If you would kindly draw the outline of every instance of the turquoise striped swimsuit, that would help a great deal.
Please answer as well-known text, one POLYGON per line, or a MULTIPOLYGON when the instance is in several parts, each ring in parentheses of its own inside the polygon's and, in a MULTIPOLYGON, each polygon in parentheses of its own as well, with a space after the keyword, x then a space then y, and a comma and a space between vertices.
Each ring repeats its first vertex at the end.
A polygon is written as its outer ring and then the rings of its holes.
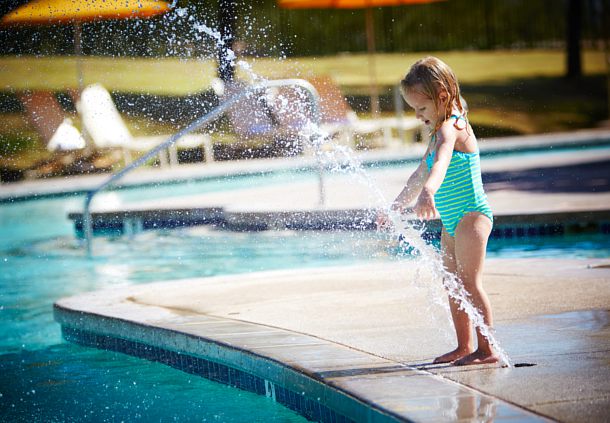
MULTIPOLYGON (((469 153, 454 151, 444 179, 434 197, 436 207, 440 215, 442 223, 449 235, 454 237, 457 225, 465 214, 471 212, 479 212, 487 216, 493 222, 493 215, 483 188, 481 173, 479 152, 469 153)), ((426 158, 426 164, 430 172, 434 161, 435 152, 433 151, 426 158)), ((458 119, 463 117, 452 115, 451 117, 458 119)))

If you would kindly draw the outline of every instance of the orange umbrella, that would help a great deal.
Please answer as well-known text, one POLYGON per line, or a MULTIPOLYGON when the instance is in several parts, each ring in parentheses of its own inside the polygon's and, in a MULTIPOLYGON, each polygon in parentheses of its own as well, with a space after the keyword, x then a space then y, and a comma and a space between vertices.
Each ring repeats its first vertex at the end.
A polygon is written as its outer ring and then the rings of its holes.
POLYGON ((77 57, 77 69, 79 88, 79 93, 82 88, 82 70, 79 58, 81 54, 81 23, 102 20, 139 18, 147 18, 161 14, 171 10, 168 2, 157 0, 99 0, 95 1, 87 0, 33 0, 7 13, 0 21, 0 25, 4 26, 49 25, 69 23, 74 25, 75 43, 75 53, 77 57))
POLYGON ((369 71, 371 106, 372 115, 378 115, 379 111, 379 98, 374 57, 375 49, 374 24, 372 9, 375 7, 390 6, 397 6, 411 4, 421 4, 434 2, 442 0, 278 0, 279 7, 291 9, 326 8, 348 9, 365 8, 367 46, 369 57, 369 71))

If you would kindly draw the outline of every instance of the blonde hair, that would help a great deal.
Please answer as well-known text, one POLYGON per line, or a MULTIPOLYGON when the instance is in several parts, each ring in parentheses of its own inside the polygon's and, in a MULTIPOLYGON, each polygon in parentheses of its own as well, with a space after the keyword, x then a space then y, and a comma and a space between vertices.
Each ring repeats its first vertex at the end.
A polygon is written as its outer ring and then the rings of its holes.
MULTIPOLYGON (((448 100, 445 107, 443 121, 450 117, 454 106, 463 114, 467 112, 462 101, 460 90, 457 78, 449 66, 439 59, 433 56, 429 56, 420 60, 413 64, 401 83, 401 88, 403 95, 417 85, 420 85, 422 91, 417 91, 433 100, 438 108, 438 100, 441 93, 446 92, 448 96, 448 100)), ((443 122, 441 121, 435 129, 436 131, 443 122)))

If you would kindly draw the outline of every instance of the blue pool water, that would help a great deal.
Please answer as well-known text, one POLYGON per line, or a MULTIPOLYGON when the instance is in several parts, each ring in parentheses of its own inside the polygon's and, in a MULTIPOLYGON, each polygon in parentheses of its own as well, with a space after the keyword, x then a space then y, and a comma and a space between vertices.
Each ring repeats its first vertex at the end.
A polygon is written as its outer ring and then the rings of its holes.
MULTIPOLYGON (((312 267, 348 264, 374 260, 391 260, 397 258, 382 235, 366 232, 282 232, 230 233, 206 227, 142 233, 133 238, 96 238, 94 259, 87 259, 66 214, 82 207, 82 195, 0 204, 0 317, 0 421, 223 421, 303 421, 302 417, 268 399, 211 382, 161 365, 110 352, 84 348, 64 342, 61 338, 59 325, 53 321, 52 304, 59 298, 97 289, 156 281, 297 267, 312 267)), ((536 239, 495 241, 490 244, 489 257, 610 257, 610 241, 606 234, 575 237, 553 237, 536 239)), ((133 189, 116 193, 131 200, 145 197, 150 191, 133 189)), ((227 182, 226 189, 248 183, 238 179, 227 182)))

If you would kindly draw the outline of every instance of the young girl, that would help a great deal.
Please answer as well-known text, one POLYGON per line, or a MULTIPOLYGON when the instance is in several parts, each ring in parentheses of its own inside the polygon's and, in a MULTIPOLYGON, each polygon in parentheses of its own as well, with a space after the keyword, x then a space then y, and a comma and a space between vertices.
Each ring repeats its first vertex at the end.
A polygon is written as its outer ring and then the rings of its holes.
MULTIPOLYGON (((472 304, 482 315, 485 325, 493 327, 491 307, 487 296, 482 286, 482 275, 487 243, 492 227, 493 217, 482 184, 477 142, 467 118, 456 77, 448 65, 434 57, 427 57, 415 63, 401 82, 401 91, 406 101, 415 111, 417 116, 431 131, 431 140, 422 161, 392 205, 392 209, 401 212, 417 197, 414 210, 420 219, 430 219, 439 212, 442 223, 441 248, 445 269, 456 276, 469 294, 472 304)), ((457 349, 435 358, 434 363, 453 363, 457 365, 495 363, 500 359, 487 338, 476 328, 477 347, 475 351, 471 320, 454 299, 450 297, 449 303, 457 337, 457 349)), ((381 212, 377 222, 380 227, 388 225, 388 217, 381 212)))

